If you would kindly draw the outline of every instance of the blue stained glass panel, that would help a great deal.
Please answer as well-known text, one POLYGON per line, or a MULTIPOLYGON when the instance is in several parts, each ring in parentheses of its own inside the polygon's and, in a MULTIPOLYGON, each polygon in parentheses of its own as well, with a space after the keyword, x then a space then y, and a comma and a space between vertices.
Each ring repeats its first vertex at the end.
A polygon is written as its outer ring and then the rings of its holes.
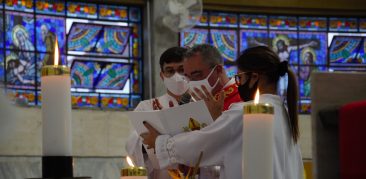
POLYGON ((366 62, 366 39, 364 38, 363 37, 363 41, 359 49, 359 53, 358 53, 356 58, 354 62, 358 64, 364 64, 365 66, 366 62))
POLYGON ((74 17, 91 18, 93 19, 97 18, 97 5, 95 4, 84 3, 78 2, 74 2, 66 1, 67 3, 67 16, 74 17))
POLYGON ((141 12, 140 8, 136 7, 130 7, 129 10, 129 20, 132 21, 136 22, 141 21, 141 12))
POLYGON ((359 31, 362 32, 366 32, 366 18, 360 18, 359 21, 359 31))
MULTIPOLYGON (((36 26, 36 37, 37 51, 42 52, 52 52, 54 51, 55 39, 57 35, 57 37, 60 53, 65 53, 65 42, 66 38, 65 27, 65 20, 66 19, 62 18, 47 16, 37 15, 36 26)), ((49 59, 45 60, 53 62, 53 58, 49 59)), ((51 63, 46 63, 49 64, 53 64, 51 63)))
MULTIPOLYGON (((127 6, 120 6, 104 5, 100 5, 99 8, 99 17, 100 19, 115 20, 128 20, 127 6)), ((133 15, 135 15, 134 13, 133 15)))
POLYGON ((65 1, 59 0, 36 0, 36 13, 45 14, 55 15, 59 15, 63 16, 66 14, 65 1))
POLYGON ((240 33, 240 45, 241 49, 240 50, 242 51, 248 48, 257 46, 261 45, 268 46, 268 32, 265 30, 241 30, 240 33))
POLYGON ((5 8, 9 10, 14 10, 26 12, 33 12, 33 0, 6 0, 5 4, 5 8))
POLYGON ((107 53, 117 54, 121 54, 125 56, 128 56, 128 47, 128 42, 130 35, 130 28, 126 27, 114 27, 104 26, 104 31, 96 46, 96 49, 98 53, 104 53, 109 54, 107 53))
POLYGON ((188 29, 190 30, 185 30, 180 33, 181 44, 180 45, 184 47, 186 46, 191 47, 197 44, 201 44, 208 43, 208 30, 206 29, 188 29))
POLYGON ((234 30, 211 30, 211 41, 214 46, 220 51, 225 60, 227 60, 230 62, 235 62, 235 61, 237 57, 237 49, 238 51, 237 42, 238 40, 236 31, 234 30))
POLYGON ((130 75, 132 65, 128 64, 116 63, 112 63, 107 65, 102 69, 97 85, 96 83, 96 88, 101 89, 107 89, 122 90, 124 87, 130 75))
POLYGON ((36 79, 35 81, 36 69, 36 65, 35 54, 31 52, 13 51, 6 51, 6 58, 5 62, 6 68, 6 73, 7 87, 11 88, 28 89, 34 89, 35 87, 36 79))
POLYGON ((297 49, 298 49, 297 43, 298 37, 297 32, 281 31, 271 31, 269 35, 270 42, 270 46, 279 56, 282 62, 283 61, 289 61, 290 64, 297 64, 298 62, 298 53, 297 49))
POLYGON ((311 65, 326 65, 327 63, 327 33, 306 32, 300 32, 299 35, 299 44, 300 50, 299 48, 300 58, 300 64, 311 65))
POLYGON ((210 16, 210 26, 215 27, 238 27, 238 16, 237 14, 225 13, 212 13, 208 16, 210 16))
POLYGON ((3 27, 4 23, 3 12, 4 11, 0 10, 0 48, 4 48, 4 33, 3 33, 4 31, 3 27))
POLYGON ((307 66, 300 66, 299 69, 299 76, 298 78, 299 82, 299 86, 300 98, 303 99, 310 99, 310 95, 311 87, 310 89, 311 73, 314 72, 325 71, 328 69, 324 66, 309 66, 305 65, 307 66))
MULTIPOLYGON (((3 53, 4 55, 4 52, 1 48, 0 51, 0 83, 2 83, 4 82, 5 74, 4 76, 5 72, 5 68, 4 57, 3 53)), ((1 87, 1 84, 0 85, 1 87)))
POLYGON ((35 39, 34 30, 34 19, 32 14, 29 14, 14 12, 7 11, 6 14, 5 30, 6 32, 5 38, 6 42, 6 48, 10 49, 14 49, 28 51, 33 51, 35 50, 34 43, 35 39))
POLYGON ((89 52, 95 50, 93 49, 99 37, 100 31, 102 30, 102 26, 98 25, 85 24, 81 24, 75 23, 77 24, 73 24, 68 36, 68 50, 73 51, 82 51, 89 52))
POLYGON ((136 23, 130 23, 130 27, 132 28, 132 32, 131 33, 129 43, 131 45, 126 47, 130 49, 130 54, 128 55, 135 57, 141 57, 141 52, 142 54, 141 47, 142 44, 141 39, 141 25, 136 23))
POLYGON ((101 69, 98 63, 89 61, 81 61, 75 60, 77 61, 74 61, 72 66, 71 69, 71 79, 72 87, 77 88, 87 88, 91 89, 95 86, 96 80, 101 69))
POLYGON ((234 65, 226 65, 224 66, 227 76, 230 77, 235 77, 233 76, 237 74, 237 67, 234 65))
POLYGON ((331 45, 329 49, 330 50, 329 54, 330 64, 337 65, 355 65, 360 64, 357 62, 359 62, 356 57, 362 41, 362 37, 351 37, 341 36, 337 36, 333 38, 331 45))
POLYGON ((267 29, 267 16, 263 15, 253 15, 241 14, 240 17, 240 27, 243 28, 261 29, 267 29))

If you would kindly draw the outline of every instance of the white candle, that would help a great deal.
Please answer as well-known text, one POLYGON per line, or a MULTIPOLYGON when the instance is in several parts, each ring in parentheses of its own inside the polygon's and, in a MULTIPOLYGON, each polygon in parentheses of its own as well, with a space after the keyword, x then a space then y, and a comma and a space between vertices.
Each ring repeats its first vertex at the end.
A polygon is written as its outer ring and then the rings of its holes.
POLYGON ((123 168, 121 171, 121 175, 120 179, 147 179, 147 170, 145 168, 141 167, 135 167, 135 166, 130 158, 127 156, 126 158, 127 162, 130 167, 126 168, 123 168))
POLYGON ((244 105, 243 124, 243 178, 248 179, 273 179, 273 158, 272 154, 273 150, 273 121, 274 117, 273 112, 273 106, 268 104, 264 104, 258 103, 259 99, 259 91, 257 91, 255 103, 254 104, 244 105))
POLYGON ((42 103, 42 114, 43 136, 43 156, 71 156, 72 152, 71 109, 71 94, 70 90, 71 84, 70 75, 70 71, 68 67, 58 65, 59 56, 58 51, 58 47, 57 40, 56 38, 55 53, 55 65, 44 66, 42 69, 41 85, 42 103))

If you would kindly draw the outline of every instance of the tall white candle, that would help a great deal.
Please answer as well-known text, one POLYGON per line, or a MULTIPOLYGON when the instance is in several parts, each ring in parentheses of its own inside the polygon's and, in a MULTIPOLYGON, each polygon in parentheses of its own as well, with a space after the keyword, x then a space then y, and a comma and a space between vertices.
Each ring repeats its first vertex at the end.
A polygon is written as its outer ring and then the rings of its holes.
POLYGON ((71 106, 71 94, 70 89, 71 85, 70 74, 70 69, 65 66, 58 65, 59 56, 58 53, 57 40, 56 38, 55 53, 55 65, 44 66, 42 69, 41 85, 42 103, 43 146, 43 156, 72 156, 72 149, 71 106))
POLYGON ((258 103, 259 99, 259 91, 257 91, 256 99, 254 104, 244 105, 243 122, 243 175, 245 179, 273 179, 273 158, 272 154, 273 150, 273 122, 274 118, 273 111, 273 106, 268 104, 264 104, 258 103))

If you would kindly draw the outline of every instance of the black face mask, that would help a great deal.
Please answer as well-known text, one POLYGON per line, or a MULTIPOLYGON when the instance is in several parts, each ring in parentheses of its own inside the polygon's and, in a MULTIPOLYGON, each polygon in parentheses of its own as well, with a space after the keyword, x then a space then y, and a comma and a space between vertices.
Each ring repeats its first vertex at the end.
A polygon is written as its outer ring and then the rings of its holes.
POLYGON ((250 79, 251 81, 251 76, 250 76, 247 81, 243 84, 239 86, 238 87, 238 91, 241 98, 244 102, 253 100, 254 99, 258 84, 258 82, 259 80, 256 81, 252 88, 249 87, 250 79))

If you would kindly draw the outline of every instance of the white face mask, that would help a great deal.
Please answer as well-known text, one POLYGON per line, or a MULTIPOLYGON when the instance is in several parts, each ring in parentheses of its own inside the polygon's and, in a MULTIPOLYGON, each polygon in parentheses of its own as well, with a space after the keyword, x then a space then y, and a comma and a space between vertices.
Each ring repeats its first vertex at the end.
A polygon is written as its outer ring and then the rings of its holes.
POLYGON ((212 93, 212 90, 217 86, 219 82, 219 77, 213 86, 210 85, 208 81, 209 77, 211 76, 214 71, 216 67, 216 65, 211 71, 207 77, 205 79, 197 81, 189 81, 188 85, 191 92, 195 92, 194 89, 195 88, 197 88, 202 90, 201 87, 203 85, 205 86, 208 91, 212 93))
POLYGON ((165 86, 168 90, 174 94, 179 96, 185 93, 188 89, 188 85, 187 81, 184 76, 181 75, 177 73, 174 74, 174 75, 168 78, 166 77, 164 77, 164 81, 163 81, 165 86))

